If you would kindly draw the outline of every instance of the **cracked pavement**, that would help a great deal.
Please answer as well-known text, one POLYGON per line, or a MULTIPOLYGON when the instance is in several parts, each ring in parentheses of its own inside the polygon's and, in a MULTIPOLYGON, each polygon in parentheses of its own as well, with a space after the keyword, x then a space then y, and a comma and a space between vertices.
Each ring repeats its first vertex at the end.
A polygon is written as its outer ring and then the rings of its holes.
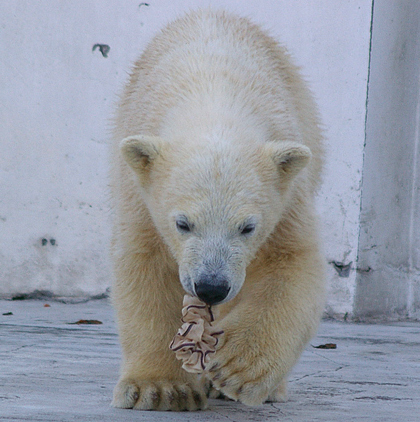
POLYGON ((148 421, 291 421, 296 422, 305 421, 393 421, 418 422, 420 413, 420 323, 408 322, 381 324, 356 324, 325 321, 289 377, 289 401, 285 403, 274 403, 256 407, 249 407, 230 401, 210 400, 208 410, 201 412, 145 412, 110 408, 112 390, 118 378, 120 353, 112 309, 107 299, 75 304, 66 304, 47 300, 0 301, 0 421, 148 421), (82 319, 100 320, 103 324, 81 325, 73 324, 82 319), (319 349, 312 346, 335 343, 337 349, 319 349))

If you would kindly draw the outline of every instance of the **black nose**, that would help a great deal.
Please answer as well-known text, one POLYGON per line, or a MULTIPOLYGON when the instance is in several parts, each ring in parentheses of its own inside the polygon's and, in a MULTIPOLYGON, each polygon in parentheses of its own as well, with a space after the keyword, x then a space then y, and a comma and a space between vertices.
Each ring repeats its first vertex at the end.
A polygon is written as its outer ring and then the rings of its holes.
POLYGON ((225 284, 219 285, 221 284, 217 284, 205 283, 201 282, 199 283, 195 283, 195 291, 199 299, 208 304, 213 305, 218 303, 225 299, 231 289, 225 284))

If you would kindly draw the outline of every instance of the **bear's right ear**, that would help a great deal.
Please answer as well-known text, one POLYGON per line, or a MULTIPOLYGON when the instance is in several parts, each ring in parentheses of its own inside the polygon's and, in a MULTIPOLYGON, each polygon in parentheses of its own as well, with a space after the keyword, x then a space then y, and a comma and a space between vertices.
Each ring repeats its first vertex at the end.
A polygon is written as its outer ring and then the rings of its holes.
POLYGON ((142 174, 150 168, 152 162, 159 154, 163 142, 160 137, 136 135, 137 136, 131 136, 126 138, 121 142, 120 147, 121 152, 124 158, 131 168, 138 173, 142 174))

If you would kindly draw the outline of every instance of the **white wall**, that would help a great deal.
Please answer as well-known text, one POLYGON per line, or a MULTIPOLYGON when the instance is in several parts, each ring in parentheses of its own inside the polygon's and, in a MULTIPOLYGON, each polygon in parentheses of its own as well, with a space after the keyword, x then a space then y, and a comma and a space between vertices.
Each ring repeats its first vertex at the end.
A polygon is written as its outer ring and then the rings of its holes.
POLYGON ((287 45, 310 85, 317 99, 324 122, 328 154, 324 185, 318 202, 324 226, 323 235, 328 262, 352 263, 349 275, 340 278, 333 265, 329 266, 330 292, 328 312, 332 314, 352 313, 355 293, 361 188, 371 16, 371 0, 276 0, 254 1, 150 0, 148 8, 135 1, 107 0, 38 1, 4 0, 0 3, 0 132, 0 295, 9 295, 41 289, 49 290, 58 295, 90 295, 102 293, 110 284, 110 267, 108 257, 108 244, 110 232, 110 214, 107 193, 107 147, 109 123, 116 99, 132 63, 159 28, 189 8, 208 5, 220 6, 251 17, 287 45), (91 48, 96 43, 108 44, 111 48, 107 58, 91 48))
POLYGON ((420 318, 420 158, 419 151, 420 113, 420 2, 398 2, 391 0, 375 1, 372 37, 372 47, 366 129, 366 140, 362 203, 361 228, 359 247, 359 270, 357 279, 356 314, 362 318, 371 317, 382 314, 390 318, 401 317, 420 318))

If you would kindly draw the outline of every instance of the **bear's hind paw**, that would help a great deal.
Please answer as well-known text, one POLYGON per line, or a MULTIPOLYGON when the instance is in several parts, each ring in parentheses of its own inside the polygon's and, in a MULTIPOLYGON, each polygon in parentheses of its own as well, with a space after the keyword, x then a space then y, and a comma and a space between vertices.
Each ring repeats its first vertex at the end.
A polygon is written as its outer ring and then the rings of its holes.
POLYGON ((166 381, 143 381, 121 380, 117 385, 114 391, 114 398, 111 406, 119 408, 131 408, 141 410, 181 411, 186 410, 190 411, 207 409, 207 399, 203 389, 200 389, 187 383, 166 381))
POLYGON ((281 383, 273 392, 269 394, 267 401, 268 402, 277 402, 284 403, 288 401, 287 386, 287 381, 285 378, 281 383))

